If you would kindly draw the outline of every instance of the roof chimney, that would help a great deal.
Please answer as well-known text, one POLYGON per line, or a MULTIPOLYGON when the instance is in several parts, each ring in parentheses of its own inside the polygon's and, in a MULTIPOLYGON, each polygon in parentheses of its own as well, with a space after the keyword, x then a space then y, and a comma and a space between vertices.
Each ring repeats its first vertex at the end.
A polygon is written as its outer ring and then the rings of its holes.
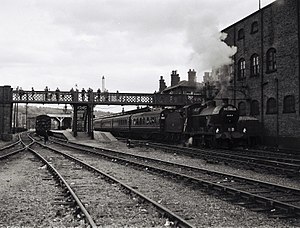
POLYGON ((188 74, 188 81, 192 83, 196 83, 196 72, 193 68, 193 70, 189 69, 188 74))
POLYGON ((174 70, 173 72, 172 70, 171 79, 171 86, 173 86, 177 85, 180 81, 179 73, 178 75, 176 70, 174 70))
POLYGON ((163 80, 163 76, 160 76, 159 85, 159 92, 161 92, 167 87, 164 78, 163 80))

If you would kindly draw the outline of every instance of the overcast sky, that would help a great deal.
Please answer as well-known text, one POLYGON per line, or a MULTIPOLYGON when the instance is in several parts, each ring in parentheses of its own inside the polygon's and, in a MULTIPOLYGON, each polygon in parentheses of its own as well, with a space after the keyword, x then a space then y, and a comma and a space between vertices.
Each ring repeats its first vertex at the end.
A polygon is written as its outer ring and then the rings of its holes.
MULTIPOLYGON (((182 80, 187 80, 187 70, 194 68, 197 72, 198 81, 202 80, 203 71, 210 69, 212 63, 222 63, 235 50, 220 42, 218 31, 258 10, 258 0, 89 0, 1 0, 0 15, 0 71, 1 85, 19 86, 26 90, 33 86, 36 90, 42 90, 47 86, 54 90, 58 87, 62 90, 69 90, 77 84, 79 89, 91 87, 95 90, 101 87, 101 76, 105 76, 107 89, 112 92, 153 92, 158 89, 158 80, 162 74, 168 86, 170 85, 170 74, 172 70, 177 70, 182 80)), ((275 0, 261 0, 263 7, 275 0)))

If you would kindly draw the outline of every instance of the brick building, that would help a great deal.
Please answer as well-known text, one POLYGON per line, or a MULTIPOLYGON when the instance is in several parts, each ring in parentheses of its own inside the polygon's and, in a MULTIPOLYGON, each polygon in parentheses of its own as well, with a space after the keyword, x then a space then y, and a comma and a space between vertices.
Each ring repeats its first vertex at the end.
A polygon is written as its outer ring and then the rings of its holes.
POLYGON ((228 45, 237 47, 237 52, 233 57, 233 78, 230 80, 231 84, 228 88, 231 102, 238 106, 242 115, 249 115, 254 116, 260 119, 264 128, 264 139, 265 143, 287 147, 300 147, 300 67, 300 0, 278 0, 272 3, 226 28, 222 31, 228 34, 225 41, 228 45))

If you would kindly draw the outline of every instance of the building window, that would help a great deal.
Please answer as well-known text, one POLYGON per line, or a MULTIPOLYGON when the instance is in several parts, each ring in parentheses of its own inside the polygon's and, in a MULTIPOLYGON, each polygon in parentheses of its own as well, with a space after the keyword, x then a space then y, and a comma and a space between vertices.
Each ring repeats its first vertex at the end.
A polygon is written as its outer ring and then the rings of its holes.
POLYGON ((258 22, 256 21, 252 23, 251 28, 251 34, 257 33, 258 31, 258 22))
POLYGON ((238 40, 244 39, 245 37, 244 29, 240 29, 238 32, 238 40))
POLYGON ((272 48, 267 51, 267 55, 266 57, 267 57, 266 61, 267 67, 267 73, 269 73, 273 72, 277 70, 276 61, 276 49, 272 48))
POLYGON ((295 99, 293 95, 288 95, 284 97, 283 112, 284 113, 295 113, 296 109, 295 111, 295 99))
POLYGON ((256 100, 254 100, 251 102, 251 106, 250 115, 255 116, 255 115, 259 115, 259 102, 256 100))
POLYGON ((245 59, 240 59, 238 63, 238 80, 241 80, 245 78, 245 74, 246 64, 245 59))
POLYGON ((277 112, 277 103, 275 99, 273 98, 269 98, 267 101, 267 107, 266 114, 276 114, 277 112))
POLYGON ((252 77, 260 75, 259 74, 259 56, 256 54, 252 55, 252 56, 250 60, 251 64, 251 70, 250 74, 252 77))
POLYGON ((246 114, 246 106, 245 102, 239 102, 238 107, 240 116, 245 116, 246 114))

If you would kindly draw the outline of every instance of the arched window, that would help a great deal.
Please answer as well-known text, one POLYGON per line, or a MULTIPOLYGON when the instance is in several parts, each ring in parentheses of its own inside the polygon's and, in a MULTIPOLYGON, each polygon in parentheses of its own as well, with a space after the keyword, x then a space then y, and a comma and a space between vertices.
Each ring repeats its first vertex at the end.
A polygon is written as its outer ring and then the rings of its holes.
POLYGON ((267 67, 266 65, 267 69, 267 73, 269 73, 273 72, 277 70, 276 61, 276 49, 272 48, 270 48, 267 52, 266 61, 267 67))
POLYGON ((250 115, 255 116, 255 115, 259 115, 259 102, 256 100, 254 100, 251 102, 251 106, 250 115))
POLYGON ((250 69, 250 76, 255 77, 253 76, 258 76, 259 74, 260 69, 259 64, 259 56, 256 54, 255 54, 251 56, 250 63, 251 64, 250 69))
POLYGON ((246 76, 246 65, 245 58, 244 60, 243 58, 239 60, 238 65, 238 80, 241 80, 245 78, 246 76))
POLYGON ((251 28, 251 34, 257 33, 258 31, 258 22, 256 21, 252 23, 251 28))
POLYGON ((266 114, 276 114, 277 112, 277 103, 275 99, 276 98, 269 98, 267 101, 267 107, 266 114))
POLYGON ((238 40, 244 39, 245 36, 244 29, 240 29, 238 32, 238 40))
POLYGON ((284 97, 283 109, 283 113, 294 113, 296 111, 295 108, 295 97, 292 95, 288 95, 284 97))
POLYGON ((246 114, 246 103, 244 102, 239 102, 238 107, 240 116, 245 116, 246 114))

